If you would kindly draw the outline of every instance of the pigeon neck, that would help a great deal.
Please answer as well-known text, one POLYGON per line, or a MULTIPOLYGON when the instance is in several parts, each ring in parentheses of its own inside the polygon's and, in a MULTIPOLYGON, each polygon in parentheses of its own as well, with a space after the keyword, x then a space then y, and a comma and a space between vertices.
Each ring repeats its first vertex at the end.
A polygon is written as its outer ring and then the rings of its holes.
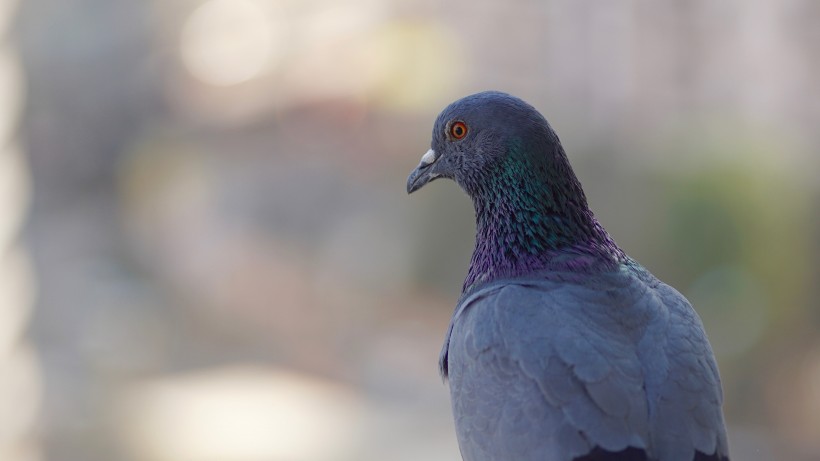
POLYGON ((476 242, 468 274, 463 288, 465 292, 477 284, 499 279, 528 275, 543 271, 591 272, 613 267, 627 258, 599 223, 588 208, 584 194, 568 163, 564 162, 565 168, 542 168, 513 158, 502 164, 489 180, 482 181, 483 186, 471 193, 476 213, 476 242), (546 177, 545 171, 560 171, 560 178, 546 177))

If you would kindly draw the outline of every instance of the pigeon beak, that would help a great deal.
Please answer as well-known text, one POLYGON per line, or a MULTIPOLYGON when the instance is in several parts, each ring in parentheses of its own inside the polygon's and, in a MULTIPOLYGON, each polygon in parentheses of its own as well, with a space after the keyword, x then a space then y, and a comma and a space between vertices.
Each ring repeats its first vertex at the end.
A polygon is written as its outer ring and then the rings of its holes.
POLYGON ((429 182, 441 176, 441 174, 432 171, 433 167, 440 156, 432 149, 429 149, 423 156, 419 164, 410 174, 407 181, 407 193, 409 194, 419 189, 429 182))

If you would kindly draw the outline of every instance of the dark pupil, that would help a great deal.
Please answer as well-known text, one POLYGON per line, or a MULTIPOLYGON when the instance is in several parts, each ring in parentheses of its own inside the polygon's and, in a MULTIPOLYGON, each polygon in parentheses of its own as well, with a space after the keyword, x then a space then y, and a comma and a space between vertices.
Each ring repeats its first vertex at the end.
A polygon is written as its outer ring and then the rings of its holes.
POLYGON ((459 137, 462 136, 463 132, 463 127, 459 125, 457 125, 454 130, 454 134, 459 137))

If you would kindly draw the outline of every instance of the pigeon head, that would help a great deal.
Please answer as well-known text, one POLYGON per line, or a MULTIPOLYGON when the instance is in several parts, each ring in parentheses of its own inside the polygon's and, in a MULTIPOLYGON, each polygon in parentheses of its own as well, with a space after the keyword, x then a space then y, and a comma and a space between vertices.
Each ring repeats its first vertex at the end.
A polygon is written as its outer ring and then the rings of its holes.
POLYGON ((558 178, 568 166, 557 136, 546 120, 535 108, 518 98, 502 92, 488 91, 468 96, 452 103, 440 113, 434 125, 430 150, 423 156, 419 165, 408 178, 407 189, 409 194, 438 178, 448 178, 454 180, 474 199, 494 192, 485 189, 498 183, 499 177, 515 175, 518 170, 540 182, 549 181, 551 173, 558 178), (520 171, 525 167, 533 170, 528 172, 520 171))
POLYGON ((558 137, 547 121, 535 108, 518 98, 501 92, 483 92, 468 96, 451 104, 440 113, 434 125, 431 146, 408 178, 407 189, 409 194, 438 178, 452 178, 472 198, 476 213, 476 244, 465 288, 479 282, 505 276, 520 275, 552 267, 560 260, 575 266, 592 266, 595 261, 615 262, 623 255, 596 220, 587 205, 586 197, 571 167, 558 137))

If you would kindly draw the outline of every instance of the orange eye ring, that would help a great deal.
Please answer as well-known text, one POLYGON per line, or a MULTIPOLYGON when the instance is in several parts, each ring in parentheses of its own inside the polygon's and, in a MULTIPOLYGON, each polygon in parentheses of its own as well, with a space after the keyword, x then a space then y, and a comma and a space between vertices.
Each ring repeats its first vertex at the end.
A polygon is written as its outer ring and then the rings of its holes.
POLYGON ((449 130, 449 134, 452 139, 457 140, 463 139, 467 135, 468 129, 467 125, 461 121, 456 121, 451 124, 449 130))

